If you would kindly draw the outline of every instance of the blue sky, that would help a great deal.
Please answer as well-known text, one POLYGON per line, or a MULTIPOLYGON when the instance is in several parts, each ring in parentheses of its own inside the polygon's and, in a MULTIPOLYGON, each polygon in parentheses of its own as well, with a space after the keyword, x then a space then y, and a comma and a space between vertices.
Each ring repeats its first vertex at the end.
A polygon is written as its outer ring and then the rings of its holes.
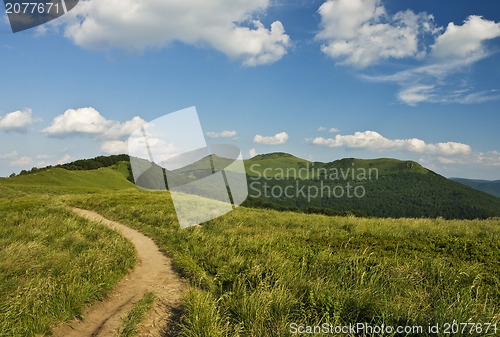
POLYGON ((490 179, 500 179, 500 37, 500 5, 495 1, 404 1, 388 0, 256 1, 238 0, 190 1, 144 0, 141 7, 131 0, 83 0, 68 14, 45 25, 15 34, 11 33, 5 13, 0 17, 0 59, 3 66, 0 89, 0 177, 27 169, 105 154, 125 152, 124 142, 136 125, 191 106, 196 106, 208 142, 236 144, 245 156, 278 151, 317 161, 331 161, 346 157, 369 158, 389 157, 414 160, 445 176, 490 179))

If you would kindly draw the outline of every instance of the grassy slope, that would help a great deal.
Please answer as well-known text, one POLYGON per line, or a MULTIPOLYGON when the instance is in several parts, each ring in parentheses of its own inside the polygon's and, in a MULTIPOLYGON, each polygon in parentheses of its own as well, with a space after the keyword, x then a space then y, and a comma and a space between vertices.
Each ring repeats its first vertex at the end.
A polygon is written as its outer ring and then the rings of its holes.
POLYGON ((186 296, 186 308, 181 325, 183 336, 289 336, 289 323, 310 324, 345 324, 363 322, 381 325, 423 325, 456 321, 500 323, 500 272, 498 262, 500 251, 500 220, 386 219, 365 219, 345 217, 330 217, 242 208, 205 224, 201 229, 179 230, 168 193, 151 193, 130 190, 99 194, 95 197, 69 196, 66 202, 95 210, 138 229, 150 236, 173 258, 177 266, 194 286, 186 296))
POLYGON ((9 194, 30 193, 46 193, 51 194, 74 193, 84 193, 102 190, 116 190, 130 188, 134 188, 134 184, 126 180, 128 173, 127 164, 123 162, 114 166, 88 171, 70 171, 60 168, 53 168, 36 173, 18 176, 11 178, 0 178, 0 185, 5 192, 1 192, 0 196, 9 194))
POLYGON ((32 336, 49 333, 51 326, 81 313, 82 306, 97 299, 101 299, 106 293, 132 266, 135 259, 134 247, 117 233, 97 224, 81 219, 51 197, 41 196, 25 196, 13 199, 0 198, 0 299, 0 336, 32 336))
POLYGON ((92 223, 73 214, 59 199, 56 194, 97 192, 95 191, 114 190, 131 186, 126 180, 126 166, 120 165, 118 167, 85 172, 81 171, 72 172, 61 169, 53 169, 43 172, 0 180, 0 336, 32 336, 49 333, 51 326, 80 314, 84 305, 103 297, 106 293, 132 266, 135 260, 135 253, 132 244, 116 233, 99 224, 92 223))
MULTIPOLYGON (((313 324, 327 322, 334 324, 365 322, 396 325, 479 321, 500 324, 500 280, 498 258, 500 254, 500 220, 447 221, 440 219, 362 219, 346 217, 330 217, 242 208, 206 224, 200 229, 179 230, 169 192, 147 192, 130 189, 124 173, 111 169, 89 172, 72 172, 63 179, 50 180, 49 177, 0 180, 5 206, 6 219, 14 219, 14 223, 2 221, 2 228, 14 244, 25 238, 45 245, 45 237, 67 234, 67 245, 47 247, 63 255, 80 246, 72 241, 80 229, 70 225, 67 232, 59 233, 61 224, 82 223, 64 209, 55 208, 39 209, 59 202, 96 210, 106 216, 134 227, 155 239, 162 249, 173 257, 177 266, 194 286, 186 296, 186 306, 181 325, 184 336, 284 336, 289 335, 288 323, 313 324), (61 196, 12 197, 25 193, 25 188, 61 196), (12 229, 15 222, 36 230, 36 234, 25 233, 17 237, 11 233, 22 233, 18 228, 12 229), (57 216, 42 227, 44 216, 57 216), (101 180, 103 184, 88 184, 93 177, 101 180), (114 191, 102 187, 107 182, 114 191)), ((51 314, 55 307, 44 294, 61 289, 47 273, 52 267, 32 268, 31 261, 44 261, 45 255, 37 250, 29 250, 31 256, 17 270, 35 270, 35 280, 52 284, 49 288, 28 286, 27 295, 38 289, 34 296, 39 306, 39 316, 34 315, 29 300, 18 296, 16 304, 6 311, 7 306, 0 304, 0 319, 7 328, 20 325, 18 317, 25 317, 44 332, 48 324, 78 311, 79 303, 56 302, 63 314, 54 319, 51 314)), ((22 289, 11 287, 20 280, 20 275, 10 274, 14 254, 8 253, 10 263, 0 271, 12 295, 22 293, 22 289)), ((48 259, 62 283, 70 274, 58 274, 58 270, 82 270, 67 259, 52 259, 50 254, 48 259)), ((104 250, 106 254, 113 254, 123 248, 113 240, 115 247, 104 250)), ((110 272, 114 259, 102 269, 103 275, 110 272)), ((91 249, 85 257, 97 257, 99 252, 91 249)), ((62 240, 48 240, 49 245, 62 240)))

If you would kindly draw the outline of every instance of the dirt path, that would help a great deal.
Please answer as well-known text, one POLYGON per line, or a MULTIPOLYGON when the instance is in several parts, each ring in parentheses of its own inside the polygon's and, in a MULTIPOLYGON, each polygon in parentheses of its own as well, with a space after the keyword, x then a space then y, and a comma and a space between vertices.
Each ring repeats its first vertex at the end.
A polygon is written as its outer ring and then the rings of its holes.
POLYGON ((137 262, 132 271, 119 282, 106 300, 96 303, 84 311, 84 321, 76 319, 70 322, 62 324, 53 330, 54 336, 61 337, 114 336, 118 327, 134 303, 141 299, 147 291, 154 291, 157 297, 154 307, 147 315, 141 329, 139 336, 167 336, 171 335, 169 324, 179 305, 185 284, 172 267, 170 259, 161 253, 153 241, 141 233, 124 225, 106 219, 94 212, 73 208, 74 212, 87 219, 100 222, 121 234, 133 243, 137 252, 137 262))

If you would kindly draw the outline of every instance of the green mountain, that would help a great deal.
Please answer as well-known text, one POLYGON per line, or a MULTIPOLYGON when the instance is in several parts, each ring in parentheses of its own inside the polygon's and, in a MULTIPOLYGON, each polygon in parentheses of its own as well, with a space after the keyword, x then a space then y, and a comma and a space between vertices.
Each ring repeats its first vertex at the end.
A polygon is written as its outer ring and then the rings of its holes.
MULTIPOLYGON (((249 191, 249 197, 244 205, 287 210, 300 210, 311 213, 338 214, 363 214, 379 217, 408 217, 483 218, 500 216, 500 199, 457 182, 445 178, 423 167, 415 162, 384 158, 369 160, 346 158, 328 163, 312 162, 284 153, 271 153, 257 156, 243 162, 246 168, 249 191)), ((59 166, 32 170, 11 178, 0 179, 3 194, 29 193, 29 191, 48 191, 75 192, 133 188, 132 178, 128 156, 121 155, 82 160, 59 166)), ((195 163, 178 171, 180 183, 200 178, 202 163, 195 163)), ((146 185, 157 186, 157 174, 145 175, 146 185)))
POLYGON ((341 211, 357 210, 371 216, 384 217, 433 217, 456 218, 483 218, 500 216, 500 200, 490 195, 459 183, 452 181, 425 168, 415 162, 384 158, 369 160, 348 158, 326 163, 306 161, 287 154, 273 153, 254 157, 246 162, 250 198, 262 200, 289 207, 303 209, 311 207, 341 211))
POLYGON ((491 181, 485 180, 479 180, 459 178, 450 178, 450 180, 460 183, 481 191, 488 193, 492 195, 500 198, 500 180, 491 181))

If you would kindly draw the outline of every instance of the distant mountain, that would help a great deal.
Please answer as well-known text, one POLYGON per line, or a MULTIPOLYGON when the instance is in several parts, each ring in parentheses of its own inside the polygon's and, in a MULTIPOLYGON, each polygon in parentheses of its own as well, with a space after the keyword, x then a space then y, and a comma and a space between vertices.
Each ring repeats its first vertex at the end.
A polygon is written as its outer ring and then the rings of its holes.
POLYGON ((487 180, 479 180, 460 178, 450 178, 450 180, 460 183, 481 191, 488 193, 492 195, 500 198, 500 180, 491 181, 487 180))

